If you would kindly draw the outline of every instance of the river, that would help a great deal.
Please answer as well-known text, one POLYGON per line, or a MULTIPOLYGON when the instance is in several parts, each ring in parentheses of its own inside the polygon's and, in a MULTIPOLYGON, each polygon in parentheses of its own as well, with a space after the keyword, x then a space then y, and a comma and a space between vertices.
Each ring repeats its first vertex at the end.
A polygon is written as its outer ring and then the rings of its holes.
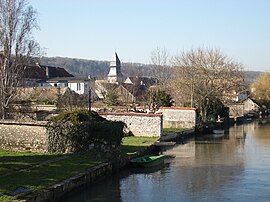
POLYGON ((163 153, 169 155, 173 154, 176 157, 172 159, 166 159, 167 163, 163 167, 150 170, 140 169, 129 169, 108 178, 95 184, 79 190, 74 194, 64 199, 65 202, 77 201, 81 202, 100 201, 146 202, 155 201, 153 202, 166 201, 170 202, 177 201, 262 201, 270 201, 270 125, 263 125, 253 122, 253 123, 235 126, 228 129, 227 133, 223 136, 206 135, 190 140, 185 144, 177 144, 171 148, 164 149, 163 153))

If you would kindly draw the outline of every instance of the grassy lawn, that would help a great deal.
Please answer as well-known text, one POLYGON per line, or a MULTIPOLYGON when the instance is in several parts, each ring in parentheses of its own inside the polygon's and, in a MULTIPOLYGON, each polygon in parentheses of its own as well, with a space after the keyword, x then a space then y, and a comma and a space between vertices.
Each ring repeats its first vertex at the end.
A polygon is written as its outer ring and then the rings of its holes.
MULTIPOLYGON (((35 153, 27 152, 12 152, 0 150, 0 201, 6 202, 14 200, 14 197, 10 196, 17 188, 21 187, 35 191, 48 187, 71 177, 101 163, 101 157, 97 157, 96 153, 90 152, 79 154, 66 155, 62 154, 35 153)), ((153 137, 124 137, 121 148, 124 155, 131 155, 140 150, 154 143, 159 138, 153 137)))
POLYGON ((143 149, 151 145, 159 139, 158 137, 136 137, 132 136, 130 137, 124 137, 122 140, 122 144, 121 149, 123 153, 127 155, 131 155, 135 153, 135 152, 143 149))
POLYGON ((6 195, 11 194, 19 187, 23 187, 32 190, 39 190, 57 183, 82 172, 87 169, 98 164, 102 163, 98 158, 97 160, 96 154, 92 153, 77 154, 71 155, 49 154, 30 153, 24 152, 12 152, 0 151, 0 201, 9 201, 15 198, 8 196, 3 196, 6 195))
POLYGON ((189 129, 186 128, 163 128, 163 133, 164 135, 169 134, 170 134, 182 131, 187 130, 189 129))

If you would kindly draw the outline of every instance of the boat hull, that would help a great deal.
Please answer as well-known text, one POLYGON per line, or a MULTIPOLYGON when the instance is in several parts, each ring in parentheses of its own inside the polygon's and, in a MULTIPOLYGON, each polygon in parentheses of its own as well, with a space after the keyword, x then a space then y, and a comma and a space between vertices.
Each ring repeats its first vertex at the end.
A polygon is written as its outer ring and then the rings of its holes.
POLYGON ((162 155, 155 156, 149 155, 145 155, 147 156, 140 157, 133 159, 130 161, 132 165, 142 167, 151 167, 156 166, 162 164, 164 164, 164 157, 166 156, 162 155))

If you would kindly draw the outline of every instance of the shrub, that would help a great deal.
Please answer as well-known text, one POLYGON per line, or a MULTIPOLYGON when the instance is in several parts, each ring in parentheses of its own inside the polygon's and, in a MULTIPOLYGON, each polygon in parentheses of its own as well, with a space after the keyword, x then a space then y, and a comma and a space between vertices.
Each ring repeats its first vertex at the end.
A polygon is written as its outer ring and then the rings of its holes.
POLYGON ((69 122, 76 123, 88 121, 105 121, 106 119, 98 115, 98 113, 92 111, 90 112, 87 110, 79 110, 75 111, 67 111, 62 113, 57 116, 51 118, 50 121, 53 122, 58 122, 56 121, 64 122, 71 121, 69 122))
POLYGON ((99 116, 97 113, 93 112, 89 113, 88 111, 84 110, 79 110, 81 111, 67 112, 63 113, 51 119, 47 125, 48 145, 48 152, 79 152, 88 150, 90 144, 94 144, 97 148, 101 145, 105 145, 111 149, 113 147, 119 147, 121 143, 123 136, 123 129, 125 125, 123 122, 109 121, 99 116))

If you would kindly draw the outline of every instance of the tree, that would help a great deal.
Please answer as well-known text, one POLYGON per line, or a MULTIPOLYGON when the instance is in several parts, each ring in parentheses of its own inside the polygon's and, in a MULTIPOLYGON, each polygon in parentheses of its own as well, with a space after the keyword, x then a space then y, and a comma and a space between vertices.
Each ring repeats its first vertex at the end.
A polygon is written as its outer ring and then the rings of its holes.
POLYGON ((108 89, 105 96, 104 103, 108 105, 109 106, 117 106, 119 104, 118 100, 119 96, 116 88, 110 88, 112 89, 108 89))
POLYGON ((251 85, 251 91, 253 98, 261 104, 268 105, 269 107, 270 103, 270 73, 266 72, 262 73, 258 76, 258 77, 251 85))
POLYGON ((166 48, 160 49, 161 48, 156 48, 151 54, 151 60, 153 67, 153 76, 158 80, 158 84, 163 87, 167 84, 168 81, 171 77, 171 69, 169 65, 169 55, 165 49, 166 48))
POLYGON ((239 88, 243 84, 244 80, 243 81, 242 65, 236 62, 232 59, 223 54, 217 49, 207 49, 197 48, 187 52, 183 52, 173 58, 173 62, 175 69, 175 77, 172 81, 172 87, 175 87, 175 91, 181 91, 178 94, 182 95, 182 102, 190 102, 191 107, 197 106, 201 115, 202 121, 206 121, 207 116, 207 112, 209 109, 210 104, 213 100, 218 99, 222 101, 225 97, 226 93, 230 92, 239 88))
POLYGON ((3 120, 6 115, 6 111, 9 107, 13 97, 14 97, 17 87, 21 84, 23 72, 25 68, 29 65, 32 56, 36 56, 39 52, 39 46, 34 40, 32 36, 34 30, 38 28, 37 21, 36 23, 37 12, 28 4, 27 0, 0 0, 0 104, 2 116, 3 120))
POLYGON ((170 95, 168 94, 163 90, 157 89, 159 90, 152 90, 148 91, 148 100, 150 104, 150 105, 155 106, 155 105, 159 107, 162 106, 169 107, 173 105, 173 101, 170 95))

